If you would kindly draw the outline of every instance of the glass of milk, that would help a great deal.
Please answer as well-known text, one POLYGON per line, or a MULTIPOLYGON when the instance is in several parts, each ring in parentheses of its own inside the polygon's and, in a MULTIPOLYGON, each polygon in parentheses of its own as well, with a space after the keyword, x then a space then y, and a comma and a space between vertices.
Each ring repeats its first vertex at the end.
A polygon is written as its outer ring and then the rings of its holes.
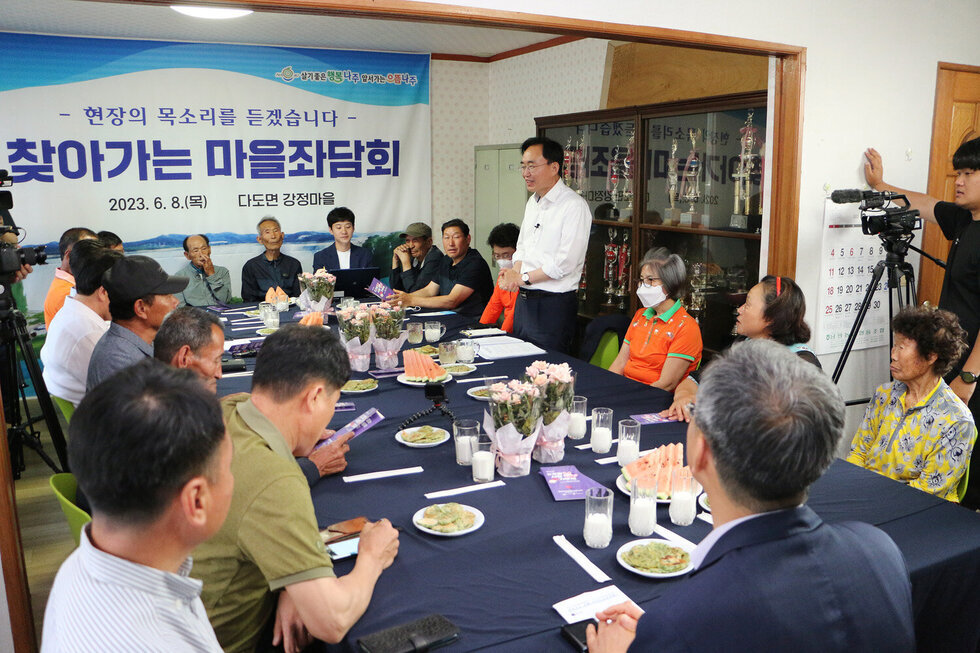
POLYGON ((573 399, 570 412, 570 417, 568 429, 568 438, 576 440, 582 439, 586 435, 587 407, 587 397, 575 395, 573 399))
POLYGON ((454 421, 453 425, 456 459, 457 465, 466 466, 471 465, 474 448, 480 433, 480 424, 478 420, 472 419, 461 419, 454 421))
POLYGON ((651 535, 657 522, 657 499, 658 477, 657 472, 647 472, 641 477, 632 479, 630 485, 630 509, 628 521, 629 527, 632 534, 639 537, 646 537, 651 535))
POLYGON ((587 491, 585 504, 586 510, 583 534, 586 545, 592 548, 604 548, 610 545, 612 534, 612 524, 613 496, 611 491, 603 487, 594 487, 587 491))
POLYGON ((612 440, 612 433, 611 429, 612 425, 613 410, 610 408, 599 407, 592 410, 592 420, 591 443, 593 453, 602 454, 608 453, 611 448, 612 440))
POLYGON ((492 443, 488 435, 480 435, 474 441, 472 459, 472 478, 475 483, 482 483, 492 481, 494 477, 494 455, 492 449, 492 443))
POLYGON ((625 466, 639 458, 639 447, 640 425, 636 420, 630 419, 621 419, 618 424, 617 464, 621 467, 625 466))
POLYGON ((687 526, 692 524, 696 515, 696 484, 689 469, 673 469, 669 515, 673 524, 680 526, 687 526))
POLYGON ((457 349, 456 353, 457 357, 457 362, 465 364, 470 364, 474 362, 475 356, 475 350, 474 341, 470 339, 461 339, 456 341, 457 349))

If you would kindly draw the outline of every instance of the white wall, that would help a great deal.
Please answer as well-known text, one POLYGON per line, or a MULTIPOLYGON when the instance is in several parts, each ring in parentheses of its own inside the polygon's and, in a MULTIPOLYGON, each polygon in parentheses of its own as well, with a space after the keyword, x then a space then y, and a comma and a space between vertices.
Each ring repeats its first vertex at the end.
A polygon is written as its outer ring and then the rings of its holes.
MULTIPOLYGON (((436 3, 575 18, 703 32, 807 47, 802 151, 800 217, 796 279, 807 294, 810 306, 815 305, 819 258, 813 243, 820 242, 824 187, 845 188, 864 186, 860 153, 870 145, 883 153, 889 183, 924 191, 926 185, 937 63, 943 61, 980 66, 976 28, 980 21, 980 4, 974 0, 954 0, 938 5, 912 0, 869 0, 860 4, 845 0, 758 0, 750 3, 710 0, 687 4, 657 0, 619 0, 614 4, 580 0, 539 0, 532 8, 520 0, 427 0, 436 3)), ((847 398, 868 396, 873 387, 887 378, 887 351, 878 349, 855 352, 848 363, 841 383, 847 398)), ((825 367, 834 368, 836 355, 824 358, 825 367)))

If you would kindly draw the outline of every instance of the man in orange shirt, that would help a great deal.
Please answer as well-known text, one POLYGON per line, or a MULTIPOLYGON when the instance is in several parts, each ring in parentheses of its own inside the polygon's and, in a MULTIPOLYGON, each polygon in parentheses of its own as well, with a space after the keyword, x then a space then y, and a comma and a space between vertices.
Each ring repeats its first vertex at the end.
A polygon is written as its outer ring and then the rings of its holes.
MULTIPOLYGON (((494 261, 500 269, 500 274, 513 266, 512 256, 516 250, 520 229, 515 223, 502 223, 492 229, 488 238, 488 243, 491 247, 494 261)), ((493 293, 480 319, 481 324, 496 325, 502 311, 504 316, 502 324, 500 328, 508 333, 513 332, 514 318, 514 312, 518 291, 509 291, 502 289, 499 285, 495 285, 493 293)))
POLYGON ((61 264, 55 271, 55 277, 50 286, 44 302, 44 317, 45 327, 48 328, 54 316, 62 307, 66 299, 75 285, 74 278, 71 273, 69 258, 70 253, 74 244, 81 240, 88 239, 97 239, 96 233, 89 229, 82 227, 75 227, 65 231, 59 240, 59 252, 61 259, 61 264))

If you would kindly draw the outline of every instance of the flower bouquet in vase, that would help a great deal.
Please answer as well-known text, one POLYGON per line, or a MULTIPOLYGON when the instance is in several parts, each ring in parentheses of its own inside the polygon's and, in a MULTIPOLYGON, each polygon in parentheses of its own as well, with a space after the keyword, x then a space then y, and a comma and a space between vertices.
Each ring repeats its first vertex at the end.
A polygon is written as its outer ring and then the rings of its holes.
POLYGON ((574 374, 567 363, 552 364, 542 361, 536 361, 525 369, 525 381, 537 388, 541 394, 542 412, 542 424, 533 454, 533 459, 543 463, 556 463, 564 458, 564 439, 568 432, 570 417, 569 413, 574 395, 574 374))
POLYGON ((352 369, 356 371, 367 371, 370 366, 371 344, 371 319, 369 311, 363 308, 358 307, 337 310, 337 316, 341 341, 348 353, 352 369))
POLYGON ((530 473, 531 454, 536 444, 541 426, 541 391, 532 384, 514 380, 505 383, 495 383, 489 386, 489 412, 484 415, 484 428, 492 440, 497 470, 501 476, 508 477, 524 476, 530 473))
POLYGON ((391 369, 398 366, 398 353, 407 337, 407 332, 403 332, 401 327, 404 319, 405 312, 403 308, 393 306, 387 302, 382 303, 371 306, 370 312, 374 330, 373 346, 375 354, 376 364, 379 369, 391 369))
POLYGON ((313 273, 305 272, 298 275, 301 292, 297 302, 301 309, 310 312, 318 312, 322 313, 330 306, 334 293, 336 277, 328 272, 324 267, 313 273))

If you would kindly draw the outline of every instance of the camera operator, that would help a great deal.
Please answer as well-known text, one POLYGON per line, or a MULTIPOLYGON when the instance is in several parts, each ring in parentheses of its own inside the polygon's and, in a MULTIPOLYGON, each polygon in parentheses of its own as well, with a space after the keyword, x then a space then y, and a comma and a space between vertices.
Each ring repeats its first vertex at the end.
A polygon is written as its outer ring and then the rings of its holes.
MULTIPOLYGON (((921 218, 939 225, 944 235, 951 243, 938 307, 954 313, 967 333, 968 350, 946 377, 950 387, 969 407, 976 421, 980 415, 980 393, 975 392, 977 380, 980 376, 980 347, 977 342, 980 331, 980 138, 977 133, 972 133, 953 155, 952 162, 956 174, 954 202, 941 201, 926 194, 907 191, 883 182, 883 166, 880 154, 871 147, 866 151, 865 176, 869 185, 877 191, 890 191, 905 194, 913 208, 919 210, 921 218)), ((962 503, 972 508, 980 507, 980 464, 971 476, 970 488, 962 503)))

